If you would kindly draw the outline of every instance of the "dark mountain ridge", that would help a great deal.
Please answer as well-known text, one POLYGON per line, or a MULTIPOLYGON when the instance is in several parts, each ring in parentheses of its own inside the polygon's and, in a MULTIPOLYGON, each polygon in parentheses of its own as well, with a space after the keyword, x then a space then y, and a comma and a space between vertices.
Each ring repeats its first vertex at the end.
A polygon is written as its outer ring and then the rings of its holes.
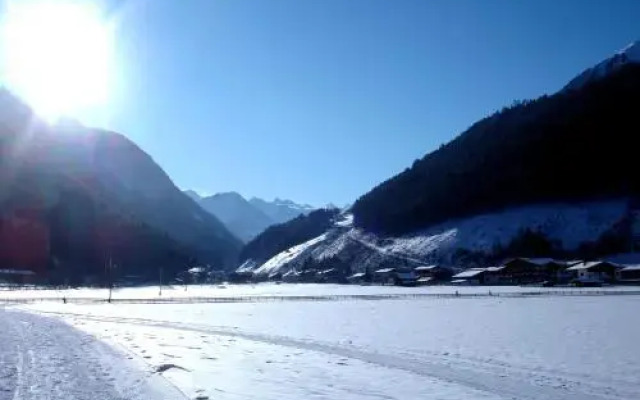
POLYGON ((400 234, 418 230, 449 219, 464 217, 522 204, 553 201, 574 201, 597 198, 636 196, 640 189, 640 174, 634 164, 637 149, 638 117, 640 110, 640 64, 628 63, 618 67, 609 74, 587 82, 582 86, 529 101, 518 102, 476 123, 459 136, 439 149, 414 162, 410 168, 382 183, 358 199, 352 207, 355 225, 370 231, 387 234, 400 234))
POLYGON ((178 189, 160 167, 144 152, 122 135, 72 124, 51 126, 39 120, 28 107, 7 91, 0 91, 0 263, 6 268, 35 270, 39 275, 64 280, 81 280, 104 275, 104 266, 108 259, 118 266, 120 275, 158 276, 158 268, 167 268, 167 277, 197 262, 226 266, 236 259, 240 244, 215 217, 208 214, 178 189), (17 237, 22 237, 30 246, 17 244, 17 237), (30 257, 27 253, 35 253, 38 257, 30 257))

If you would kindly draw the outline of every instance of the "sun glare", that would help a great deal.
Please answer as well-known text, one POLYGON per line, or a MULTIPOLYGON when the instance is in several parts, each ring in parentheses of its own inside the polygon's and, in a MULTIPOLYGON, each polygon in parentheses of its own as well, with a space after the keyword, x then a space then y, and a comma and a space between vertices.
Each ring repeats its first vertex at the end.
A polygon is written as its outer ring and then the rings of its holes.
POLYGON ((61 116, 79 117, 83 110, 106 105, 108 98, 113 46, 112 30, 95 3, 88 0, 81 1, 61 0, 13 0, 6 4, 0 24, 0 42, 2 46, 2 83, 22 97, 43 117, 53 120, 61 116))

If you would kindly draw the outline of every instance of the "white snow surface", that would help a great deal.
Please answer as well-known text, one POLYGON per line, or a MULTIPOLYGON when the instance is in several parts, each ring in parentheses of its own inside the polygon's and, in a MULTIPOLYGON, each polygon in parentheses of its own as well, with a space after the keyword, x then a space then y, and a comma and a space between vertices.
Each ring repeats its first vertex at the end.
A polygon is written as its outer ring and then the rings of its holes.
MULTIPOLYGON (((267 282, 253 285, 189 285, 185 291, 185 286, 163 286, 161 296, 158 286, 126 288, 117 288, 113 290, 112 298, 116 300, 138 300, 171 299, 188 302, 197 299, 207 298, 244 299, 249 298, 269 300, 284 298, 306 296, 324 297, 345 296, 398 295, 442 294, 451 295, 456 293, 465 294, 508 293, 538 292, 551 293, 576 291, 571 288, 545 288, 535 287, 501 286, 492 287, 488 286, 469 287, 439 286, 406 287, 392 286, 371 286, 324 284, 277 284, 267 282)), ((45 289, 15 290, 0 287, 0 302, 12 300, 38 300, 62 303, 63 298, 73 301, 86 300, 104 300, 108 298, 108 289, 84 288, 60 290, 45 289)), ((598 288, 581 288, 576 290, 597 292, 608 291, 637 291, 639 287, 629 286, 613 286, 598 288)))
POLYGON ((624 199, 573 204, 548 204, 525 206, 448 222, 431 227, 423 231, 398 237, 382 237, 350 227, 351 220, 347 217, 321 237, 292 248, 274 257, 257 270, 263 273, 285 272, 300 265, 309 257, 320 260, 336 256, 349 261, 356 270, 376 268, 383 262, 391 260, 409 261, 418 264, 437 262, 456 266, 453 257, 457 251, 462 249, 489 255, 497 245, 506 246, 525 229, 541 233, 551 240, 556 241, 566 250, 576 249, 582 243, 596 240, 627 214, 627 204, 624 199))
POLYGON ((292 260, 300 256, 313 246, 325 240, 327 236, 324 234, 300 244, 292 247, 274 256, 259 267, 253 273, 257 275, 268 275, 277 272, 285 265, 292 260))
POLYGON ((154 368, 169 364, 178 366, 161 373, 192 398, 229 399, 424 399, 550 399, 559 400, 634 399, 640 391, 640 348, 637 344, 640 328, 637 312, 639 296, 492 298, 321 302, 289 302, 234 304, 128 305, 81 305, 46 303, 30 306, 29 310, 60 318, 108 342, 124 347, 154 368))

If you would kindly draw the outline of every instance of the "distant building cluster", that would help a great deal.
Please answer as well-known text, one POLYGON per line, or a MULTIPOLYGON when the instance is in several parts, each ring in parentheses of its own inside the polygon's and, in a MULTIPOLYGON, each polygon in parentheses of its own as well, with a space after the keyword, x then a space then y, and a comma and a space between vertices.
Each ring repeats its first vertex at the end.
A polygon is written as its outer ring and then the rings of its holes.
POLYGON ((459 285, 550 285, 599 286, 605 284, 640 284, 640 265, 625 265, 604 261, 583 261, 579 260, 567 261, 548 258, 513 258, 498 266, 483 268, 471 268, 452 276, 451 283, 459 285))
POLYGON ((388 267, 375 270, 351 273, 339 268, 297 270, 293 269, 283 273, 275 272, 267 276, 257 277, 251 271, 235 272, 229 275, 229 281, 236 283, 254 282, 264 280, 291 283, 318 283, 363 284, 409 286, 418 286, 444 284, 459 285, 526 285, 549 286, 561 285, 584 286, 600 286, 606 284, 640 284, 640 265, 624 265, 605 261, 559 260, 548 258, 512 258, 499 265, 482 268, 472 268, 461 270, 439 265, 423 265, 415 267, 388 267))

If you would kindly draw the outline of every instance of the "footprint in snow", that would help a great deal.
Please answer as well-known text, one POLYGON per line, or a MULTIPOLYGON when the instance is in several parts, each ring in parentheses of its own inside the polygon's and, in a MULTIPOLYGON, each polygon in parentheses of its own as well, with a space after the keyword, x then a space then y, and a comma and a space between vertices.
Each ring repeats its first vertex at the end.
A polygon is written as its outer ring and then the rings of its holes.
POLYGON ((177 369, 185 371, 190 372, 189 370, 185 368, 175 364, 169 363, 165 363, 167 364, 161 364, 156 367, 155 370, 156 373, 162 373, 168 370, 173 369, 177 369))

